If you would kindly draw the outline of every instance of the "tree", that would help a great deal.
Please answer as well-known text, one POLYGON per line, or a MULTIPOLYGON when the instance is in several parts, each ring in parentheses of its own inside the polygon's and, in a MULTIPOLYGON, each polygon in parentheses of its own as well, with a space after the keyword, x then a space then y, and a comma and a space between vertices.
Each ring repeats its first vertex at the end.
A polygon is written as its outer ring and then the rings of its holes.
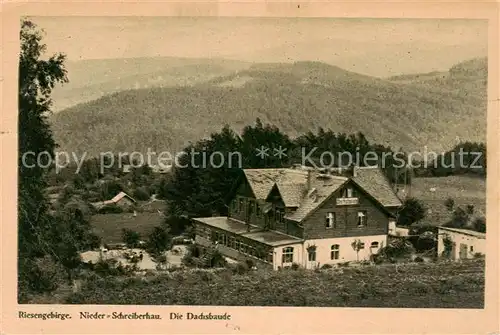
POLYGON ((364 243, 359 239, 357 239, 353 241, 351 245, 353 249, 356 253, 357 257, 357 261, 359 261, 359 252, 363 247, 364 249, 364 243))
POLYGON ((65 56, 61 54, 57 54, 46 59, 42 59, 46 49, 46 45, 42 43, 42 34, 30 20, 23 20, 21 24, 20 38, 21 46, 19 62, 18 95, 18 206, 18 257, 19 261, 18 274, 19 282, 30 282, 33 278, 30 274, 31 269, 29 264, 26 260, 47 255, 56 256, 53 241, 50 240, 51 220, 48 210, 49 204, 44 192, 46 170, 42 167, 54 157, 54 151, 56 147, 49 124, 48 119, 52 104, 51 93, 56 84, 67 82, 66 71, 64 66, 65 56), (37 161, 37 157, 41 157, 40 165, 37 161))
POLYGON ((130 248, 134 248, 138 246, 141 237, 139 233, 135 231, 128 229, 124 228, 123 230, 122 228, 122 238, 124 243, 130 248))
POLYGON ((478 217, 473 221, 473 225, 474 229, 475 230, 479 232, 486 233, 486 221, 484 217, 478 217))
POLYGON ((150 254, 157 255, 166 250, 167 250, 170 245, 171 241, 171 237, 168 230, 163 227, 155 227, 149 235, 147 245, 148 251, 150 254))
POLYGON ((444 225, 448 227, 458 228, 462 228, 466 227, 469 221, 469 216, 466 211, 461 208, 462 207, 457 207, 453 213, 452 218, 449 222, 444 225))
POLYGON ((147 187, 137 187, 139 188, 135 189, 133 195, 136 200, 145 201, 149 200, 151 196, 147 187))
POLYGON ((103 200, 107 200, 111 199, 119 193, 119 192, 124 191, 125 188, 118 182, 114 180, 109 180, 102 184, 101 187, 100 194, 101 192, 101 199, 103 200))
POLYGON ((426 211, 424 206, 418 199, 414 198, 407 198, 404 202, 402 207, 398 213, 398 224, 404 226, 408 226, 423 219, 425 216, 426 211))
POLYGON ((455 204, 455 202, 452 198, 448 198, 444 203, 445 207, 451 212, 452 212, 455 204))

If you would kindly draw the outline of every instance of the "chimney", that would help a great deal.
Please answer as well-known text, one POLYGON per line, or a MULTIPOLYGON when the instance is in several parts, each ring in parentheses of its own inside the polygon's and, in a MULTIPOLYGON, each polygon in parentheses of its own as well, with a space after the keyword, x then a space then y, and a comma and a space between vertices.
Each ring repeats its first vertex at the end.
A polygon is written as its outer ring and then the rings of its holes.
POLYGON ((346 169, 346 175, 351 178, 357 177, 357 167, 353 164, 346 169))

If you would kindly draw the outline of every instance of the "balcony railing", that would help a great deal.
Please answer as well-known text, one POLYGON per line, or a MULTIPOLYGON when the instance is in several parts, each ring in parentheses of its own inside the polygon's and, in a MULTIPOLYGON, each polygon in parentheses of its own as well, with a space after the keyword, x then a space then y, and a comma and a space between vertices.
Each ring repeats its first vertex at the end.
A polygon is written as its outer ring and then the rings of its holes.
POLYGON ((352 198, 337 198, 336 201, 336 205, 340 206, 345 205, 355 205, 359 204, 359 198, 355 197, 350 197, 352 198))

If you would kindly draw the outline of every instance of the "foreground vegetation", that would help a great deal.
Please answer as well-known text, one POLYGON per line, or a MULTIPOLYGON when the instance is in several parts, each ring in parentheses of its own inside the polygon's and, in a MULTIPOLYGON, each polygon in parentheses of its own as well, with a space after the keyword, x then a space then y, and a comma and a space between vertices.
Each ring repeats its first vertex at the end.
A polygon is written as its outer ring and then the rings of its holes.
POLYGON ((163 274, 143 277, 91 277, 85 282, 80 292, 71 294, 59 303, 82 304, 196 305, 259 306, 303 306, 348 307, 469 308, 482 308, 484 304, 484 260, 478 259, 462 262, 412 263, 395 265, 391 264, 316 270, 289 269, 280 271, 260 270, 240 274, 229 268, 214 270, 180 270, 163 274))

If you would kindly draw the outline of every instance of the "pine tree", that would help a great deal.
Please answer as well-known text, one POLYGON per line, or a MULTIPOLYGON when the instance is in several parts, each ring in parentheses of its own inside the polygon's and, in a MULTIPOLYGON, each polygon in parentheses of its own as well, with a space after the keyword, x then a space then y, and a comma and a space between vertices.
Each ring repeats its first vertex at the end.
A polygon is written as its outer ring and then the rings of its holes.
MULTIPOLYGON (((42 42, 42 34, 30 20, 23 20, 21 24, 20 38, 21 46, 19 62, 19 68, 18 115, 19 119, 18 132, 18 227, 18 278, 20 287, 31 289, 38 287, 32 270, 36 269, 36 259, 45 255, 61 260, 61 255, 57 254, 54 242, 54 227, 48 211, 49 206, 48 201, 44 193, 46 169, 42 167, 53 158, 56 145, 51 132, 47 118, 51 110, 52 101, 50 97, 52 90, 56 84, 67 82, 66 71, 64 66, 65 56, 61 54, 54 55, 46 60, 42 59, 47 47, 42 42), (43 157, 38 163, 36 157, 43 157)), ((21 296, 23 290, 19 289, 21 296)))

